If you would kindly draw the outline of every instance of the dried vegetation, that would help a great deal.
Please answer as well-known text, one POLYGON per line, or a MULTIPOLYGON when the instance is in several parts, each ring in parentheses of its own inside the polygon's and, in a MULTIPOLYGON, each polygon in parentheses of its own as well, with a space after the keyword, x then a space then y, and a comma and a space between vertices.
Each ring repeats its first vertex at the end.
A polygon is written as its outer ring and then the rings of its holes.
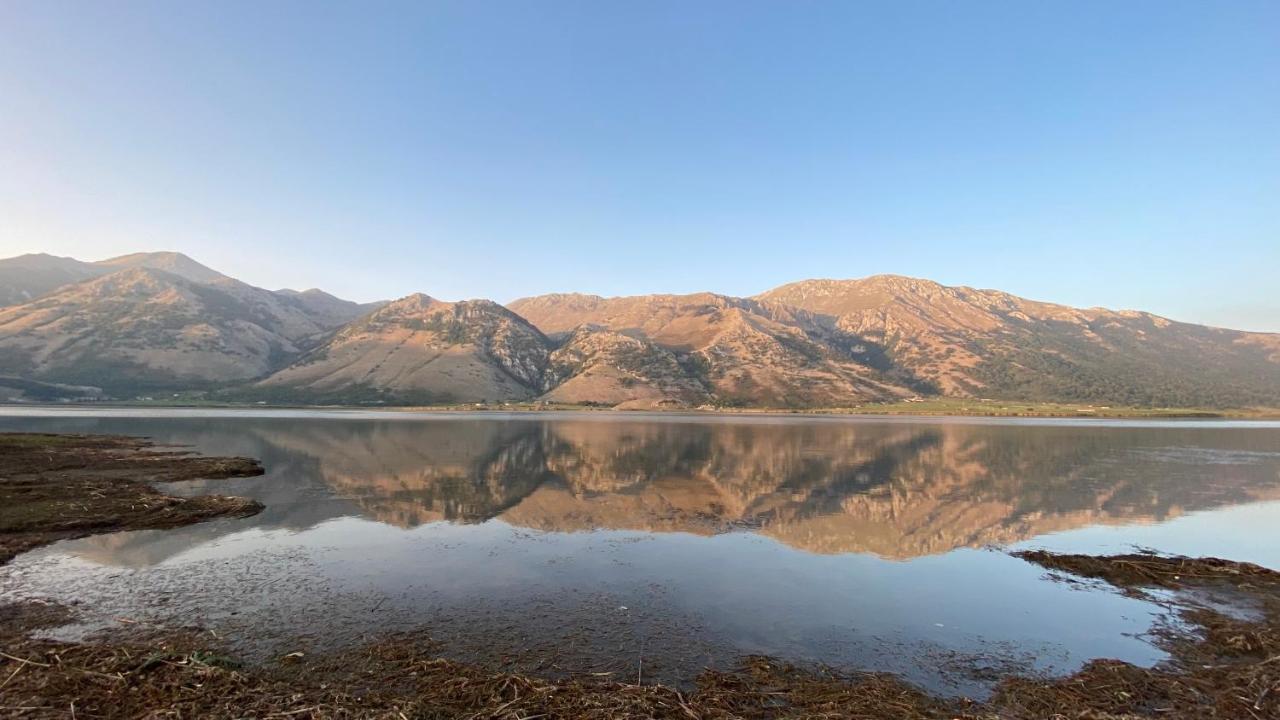
POLYGON ((148 440, 131 437, 0 433, 0 565, 7 562, 18 553, 62 539, 118 530, 176 527, 216 517, 250 515, 261 510, 261 504, 242 498, 221 496, 173 497, 156 490, 150 483, 200 478, 215 479, 263 474, 262 464, 253 459, 197 456, 186 452, 158 450, 148 440))

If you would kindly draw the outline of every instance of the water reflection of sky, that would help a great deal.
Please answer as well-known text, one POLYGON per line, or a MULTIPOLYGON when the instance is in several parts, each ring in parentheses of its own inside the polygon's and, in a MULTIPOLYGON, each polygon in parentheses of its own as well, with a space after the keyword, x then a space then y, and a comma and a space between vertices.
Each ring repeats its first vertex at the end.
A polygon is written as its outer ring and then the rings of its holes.
POLYGON ((269 471, 266 477, 181 484, 167 490, 249 495, 268 505, 261 515, 164 531, 123 533, 67 542, 21 557, 5 571, 6 593, 78 598, 101 617, 196 618, 264 652, 426 625, 460 657, 481 659, 533 649, 516 667, 558 657, 564 670, 623 670, 636 643, 648 649, 654 679, 685 680, 700 666, 752 652, 900 672, 936 688, 971 692, 974 683, 950 662, 956 652, 1062 671, 1098 655, 1151 663, 1160 654, 1136 636, 1149 627, 1155 607, 1131 599, 1046 581, 1038 568, 982 547, 991 543, 1095 552, 1146 546, 1170 552, 1218 555, 1280 566, 1280 429, 1272 425, 849 421, 789 419, 667 423, 655 418, 514 417, 409 419, 280 417, 53 417, 0 418, 0 429, 141 433, 208 452, 262 457, 269 471))

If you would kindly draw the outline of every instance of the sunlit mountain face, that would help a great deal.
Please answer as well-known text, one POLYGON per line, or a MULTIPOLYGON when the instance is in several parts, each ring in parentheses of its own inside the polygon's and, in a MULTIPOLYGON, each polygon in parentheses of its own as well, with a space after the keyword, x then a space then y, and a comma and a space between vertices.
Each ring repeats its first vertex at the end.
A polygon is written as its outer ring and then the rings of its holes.
POLYGON ((448 302, 419 292, 388 302, 357 304, 315 289, 270 291, 237 280, 176 252, 136 253, 94 263, 40 254, 0 259, 0 399, 28 402, 95 399, 138 400, 174 392, 194 398, 293 405, 424 405, 529 402, 645 409, 717 407, 830 408, 930 397, 1157 407, 1239 409, 1280 407, 1280 334, 1247 332, 1183 323, 1143 312, 1071 308, 991 290, 947 286, 925 279, 886 274, 851 280, 802 280, 747 298, 704 293, 606 298, 572 293, 522 298, 505 307, 485 299, 448 302))

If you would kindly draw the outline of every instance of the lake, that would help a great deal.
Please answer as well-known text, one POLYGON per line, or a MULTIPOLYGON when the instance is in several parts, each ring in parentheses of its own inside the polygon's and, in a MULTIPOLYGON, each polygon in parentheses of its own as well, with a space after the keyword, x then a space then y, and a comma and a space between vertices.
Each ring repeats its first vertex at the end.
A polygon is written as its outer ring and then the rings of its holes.
POLYGON ((1160 606, 1087 585, 1059 582, 1003 551, 1024 546, 1097 553, 1144 548, 1280 565, 1280 424, 1271 422, 1018 420, 544 413, 529 414, 0 408, 0 430, 142 434, 209 454, 256 456, 268 470, 263 477, 169 484, 170 494, 239 494, 265 503, 262 514, 168 530, 119 533, 66 541, 21 556, 0 571, 0 592, 6 599, 53 598, 76 603, 84 621, 57 632, 70 637, 121 622, 209 628, 251 658, 315 652, 401 630, 426 629, 442 655, 535 674, 611 673, 620 679, 686 684, 704 667, 728 667, 745 654, 763 654, 844 668, 894 671, 937 692, 979 694, 1003 671, 1063 673, 1101 655, 1149 665, 1164 656, 1143 637, 1163 616, 1160 606))

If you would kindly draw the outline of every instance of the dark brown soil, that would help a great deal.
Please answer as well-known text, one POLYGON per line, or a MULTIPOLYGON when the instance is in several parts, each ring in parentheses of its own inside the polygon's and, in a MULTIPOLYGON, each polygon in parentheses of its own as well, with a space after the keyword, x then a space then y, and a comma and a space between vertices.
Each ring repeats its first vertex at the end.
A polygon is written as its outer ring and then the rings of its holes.
POLYGON ((24 434, 0 433, 0 564, 6 563, 19 553, 62 539, 109 531, 176 527, 216 517, 251 515, 261 510, 261 505, 248 499, 222 496, 173 497, 156 490, 150 483, 201 478, 213 479, 259 475, 264 472, 260 462, 247 458, 201 457, 186 452, 158 450, 147 439, 115 436, 24 434))
POLYGON ((1241 588, 1257 585, 1267 588, 1280 585, 1280 572, 1253 564, 1213 558, 1193 558, 1140 553, 1106 556, 1052 553, 1041 550, 1012 553, 1017 557, 1053 570, 1066 572, 1076 576, 1103 580, 1119 588, 1134 589, 1149 587, 1176 589, 1189 587, 1226 586, 1241 588))

